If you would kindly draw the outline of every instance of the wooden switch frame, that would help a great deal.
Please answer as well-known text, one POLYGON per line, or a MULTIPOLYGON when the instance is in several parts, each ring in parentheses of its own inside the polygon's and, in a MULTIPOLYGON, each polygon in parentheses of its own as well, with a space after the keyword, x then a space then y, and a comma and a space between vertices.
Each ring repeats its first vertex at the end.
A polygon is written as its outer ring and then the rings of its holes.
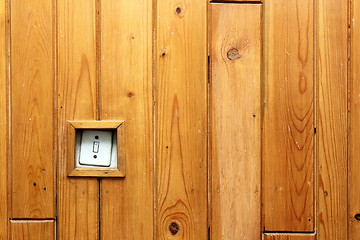
POLYGON ((68 121, 67 128, 67 153, 66 164, 68 171, 68 176, 71 177, 125 177, 125 147, 120 146, 124 146, 125 140, 124 121, 120 120, 116 121, 68 121), (76 143, 76 130, 112 130, 116 131, 117 137, 117 168, 112 169, 99 167, 100 168, 96 168, 76 167, 75 161, 76 143))

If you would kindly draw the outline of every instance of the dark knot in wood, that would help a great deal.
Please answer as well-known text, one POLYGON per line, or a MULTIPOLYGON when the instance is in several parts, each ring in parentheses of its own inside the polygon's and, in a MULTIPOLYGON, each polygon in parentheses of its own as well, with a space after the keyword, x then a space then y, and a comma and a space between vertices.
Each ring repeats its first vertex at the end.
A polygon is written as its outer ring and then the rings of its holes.
POLYGON ((170 231, 172 235, 176 235, 177 234, 179 230, 179 226, 176 222, 172 222, 169 226, 169 231, 170 231))
POLYGON ((176 13, 179 14, 183 11, 182 10, 181 7, 177 7, 176 9, 176 13))
POLYGON ((233 48, 231 49, 227 52, 227 55, 228 59, 232 60, 236 60, 242 57, 240 55, 238 49, 234 48, 233 48))

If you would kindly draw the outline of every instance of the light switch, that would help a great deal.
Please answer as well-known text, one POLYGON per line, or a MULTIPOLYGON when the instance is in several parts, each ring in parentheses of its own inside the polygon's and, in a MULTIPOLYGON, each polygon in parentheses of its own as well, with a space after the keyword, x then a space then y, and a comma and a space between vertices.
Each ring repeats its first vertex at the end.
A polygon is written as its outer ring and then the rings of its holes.
POLYGON ((104 130, 105 131, 99 130, 83 130, 82 133, 79 150, 80 151, 79 158, 79 163, 85 167, 90 166, 109 167, 111 164, 112 155, 113 149, 112 151, 113 139, 113 132, 104 130))

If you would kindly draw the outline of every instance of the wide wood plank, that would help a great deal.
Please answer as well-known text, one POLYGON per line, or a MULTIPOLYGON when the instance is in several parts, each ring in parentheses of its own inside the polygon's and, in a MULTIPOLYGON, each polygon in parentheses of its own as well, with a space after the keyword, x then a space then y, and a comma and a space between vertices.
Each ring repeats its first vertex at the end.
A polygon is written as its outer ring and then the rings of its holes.
POLYGON ((101 179, 101 239, 135 239, 152 240, 154 233, 153 226, 154 201, 153 188, 154 177, 153 173, 154 165, 153 149, 154 145, 153 122, 152 47, 152 0, 135 0, 129 1, 107 0, 101 2, 101 78, 100 87, 101 97, 100 116, 101 120, 124 120, 123 126, 125 137, 119 149, 123 148, 126 172, 125 179, 101 179))
POLYGON ((58 25, 58 100, 59 140, 58 203, 58 233, 59 239, 70 240, 87 239, 92 240, 99 239, 98 225, 99 219, 98 213, 99 211, 99 188, 97 179, 77 178, 68 178, 66 162, 67 155, 66 122, 70 120, 97 120, 97 114, 98 110, 97 98, 96 31, 96 0, 79 0, 73 1, 59 0, 57 9, 58 25))
MULTIPOLYGON (((8 166, 8 127, 7 104, 8 87, 7 74, 7 49, 8 47, 6 22, 7 16, 7 12, 6 8, 7 6, 5 1, 0 1, 0 43, 1 41, 0 50, 0 139, 2 139, 0 146, 0 162, 1 166, 8 166)), ((1 201, 0 210, 0 240, 8 240, 8 201, 7 197, 8 181, 8 167, 0 167, 0 203, 1 201)))
POLYGON ((170 0, 158 0, 157 5, 157 41, 155 53, 157 63, 156 70, 156 181, 156 222, 156 235, 158 239, 207 239, 207 90, 207 2, 202 0, 186 0, 182 1, 170 0))
POLYGON ((315 240, 316 238, 315 234, 290 234, 292 233, 286 234, 268 233, 266 234, 264 234, 264 236, 263 240, 315 240))
POLYGON ((265 3, 265 98, 264 123, 264 146, 263 157, 264 161, 263 182, 264 225, 266 231, 273 231, 310 232, 314 231, 314 69, 314 60, 313 35, 314 27, 314 0, 272 0, 265 3))
POLYGON ((10 226, 11 224, 11 239, 14 240, 55 240, 55 223, 53 220, 41 221, 14 221, 12 220, 10 226))
POLYGON ((55 116, 54 93, 55 89, 54 68, 54 30, 53 1, 43 0, 11 0, 11 7, 11 136, 11 218, 55 218, 55 146, 54 135, 56 125, 55 116))
POLYGON ((318 97, 317 124, 318 134, 318 226, 318 240, 341 239, 346 239, 348 234, 347 221, 348 198, 347 171, 348 125, 347 110, 348 90, 347 86, 348 62, 348 41, 347 37, 348 29, 348 0, 319 0, 317 10, 317 63, 318 97))
POLYGON ((359 155, 360 137, 359 125, 360 119, 360 5, 359 1, 351 1, 352 5, 351 26, 351 76, 350 85, 351 92, 350 105, 350 147, 349 178, 349 224, 350 222, 349 231, 349 240, 355 240, 359 238, 360 234, 360 189, 359 185, 360 181, 360 153, 359 155))
POLYGON ((211 239, 241 239, 256 240, 261 238, 260 212, 261 204, 261 104, 261 86, 262 4, 211 4, 211 33, 210 37, 211 81, 210 89, 211 133, 211 184, 212 188, 211 219, 211 239))

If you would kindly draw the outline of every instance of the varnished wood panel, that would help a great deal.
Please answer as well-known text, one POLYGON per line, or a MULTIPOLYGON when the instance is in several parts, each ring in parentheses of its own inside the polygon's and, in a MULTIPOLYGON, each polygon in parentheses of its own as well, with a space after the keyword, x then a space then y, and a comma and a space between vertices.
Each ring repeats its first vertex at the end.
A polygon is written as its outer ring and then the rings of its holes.
POLYGON ((99 193, 98 180, 85 178, 68 178, 66 165, 67 151, 66 127, 68 120, 96 120, 98 111, 97 94, 97 79, 96 48, 97 44, 96 19, 96 0, 78 0, 74 1, 60 0, 57 3, 58 33, 57 31, 58 43, 58 104, 59 140, 58 201, 58 233, 59 239, 70 240, 87 239, 92 240, 99 239, 98 227, 99 215, 98 217, 99 193))
POLYGON ((52 219, 47 221, 11 221, 11 239, 14 240, 55 240, 55 223, 52 219))
POLYGON ((211 183, 212 187, 211 220, 211 239, 245 239, 252 240, 261 239, 260 213, 261 203, 261 110, 261 82, 262 8, 262 4, 211 4, 211 30, 210 41, 211 77, 210 91, 211 133, 211 183))
POLYGON ((155 51, 156 61, 156 185, 156 235, 158 239, 207 239, 207 12, 206 1, 200 0, 186 0, 182 1, 168 0, 157 0, 157 42, 155 51))
POLYGON ((360 169, 360 156, 359 152, 360 142, 360 133, 359 129, 360 115, 360 24, 360 5, 359 1, 352 1, 351 27, 351 72, 350 87, 351 91, 350 104, 351 102, 350 111, 350 145, 349 180, 349 221, 350 225, 349 232, 349 240, 356 240, 360 235, 360 169))
POLYGON ((317 124, 318 136, 318 239, 322 240, 335 239, 347 239, 347 215, 348 206, 347 195, 347 166, 348 131, 347 103, 348 45, 347 39, 348 27, 348 0, 319 0, 317 8, 317 63, 318 97, 317 124))
POLYGON ((54 68, 54 52, 53 1, 41 0, 11 0, 11 7, 11 136, 11 218, 55 218, 55 144, 54 140, 55 126, 55 116, 54 93, 55 89, 54 68))
POLYGON ((124 140, 119 147, 123 150, 125 157, 121 160, 125 161, 126 174, 124 179, 101 179, 101 239, 107 240, 112 239, 153 239, 153 221, 154 203, 153 186, 154 178, 153 171, 154 167, 153 148, 153 91, 152 68, 152 0, 134 0, 130 1, 108 0, 101 2, 101 63, 100 98, 101 120, 124 120, 123 128, 124 140))
POLYGON ((8 240, 8 204, 7 200, 8 178, 8 128, 7 105, 8 84, 7 75, 7 48, 8 44, 7 39, 7 32, 6 23, 7 15, 6 6, 6 1, 1 1, 0 4, 0 67, 0 139, 2 139, 0 146, 0 163, 2 167, 0 169, 0 203, 1 201, 0 210, 0 240, 8 240))
POLYGON ((264 234, 264 236, 263 240, 315 240, 316 238, 315 234, 290 234, 292 233, 286 234, 277 234, 273 233, 275 234, 264 234))
POLYGON ((263 158, 264 162, 263 181, 264 226, 266 231, 314 232, 314 69, 314 38, 314 0, 272 0, 265 3, 265 83, 264 88, 265 94, 264 125, 264 147, 263 158))

